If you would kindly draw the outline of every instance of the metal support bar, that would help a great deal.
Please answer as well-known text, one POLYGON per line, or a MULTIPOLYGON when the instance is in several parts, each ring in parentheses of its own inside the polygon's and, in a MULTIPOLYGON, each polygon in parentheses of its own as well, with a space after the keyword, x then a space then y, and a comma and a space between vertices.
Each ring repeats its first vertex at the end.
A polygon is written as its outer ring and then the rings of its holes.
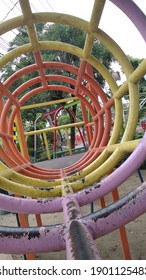
POLYGON ((140 169, 138 169, 137 172, 141 182, 142 184, 144 181, 144 180, 141 173, 140 169))
MULTIPOLYGON (((82 215, 80 207, 77 201, 73 195, 73 191, 70 186, 67 185, 68 181, 68 179, 66 178, 62 178, 62 193, 64 196, 62 203, 63 204, 63 208, 65 223, 66 224, 64 234, 65 232, 66 247, 67 259, 82 260, 91 260, 100 259, 100 258, 96 245, 93 240, 91 234, 87 228, 86 224, 82 222, 80 218, 82 217, 82 215)), ((61 173, 62 177, 65 176, 65 173, 62 169, 61 173)))

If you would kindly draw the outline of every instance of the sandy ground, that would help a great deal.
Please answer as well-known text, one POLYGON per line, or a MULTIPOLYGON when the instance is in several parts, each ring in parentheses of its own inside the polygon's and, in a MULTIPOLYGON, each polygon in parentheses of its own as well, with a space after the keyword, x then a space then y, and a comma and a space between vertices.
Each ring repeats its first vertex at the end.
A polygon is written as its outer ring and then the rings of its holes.
MULTIPOLYGON (((127 225, 126 224, 126 229, 132 260, 146 260, 146 252, 145 248, 146 240, 146 213, 127 225)), ((109 260, 109 259, 114 260, 124 259, 122 252, 120 238, 118 229, 110 234, 107 235, 95 241, 101 257, 102 259, 109 260)), ((139 177, 137 173, 135 173, 123 184, 118 188, 120 196, 121 197, 128 193, 140 185, 140 181, 139 177)), ((62 213, 49 214, 41 215, 42 220, 44 225, 49 225, 63 222, 63 217, 62 213)), ((44 253, 36 255, 36 259, 45 260, 66 260, 66 251, 60 251, 62 252, 44 254, 44 253)), ((17 226, 16 218, 15 214, 10 213, 6 215, 0 215, 0 224, 6 226, 17 226)), ((23 255, 13 255, 15 254, 10 255, 0 254, 0 260, 10 260, 10 259, 14 260, 18 259, 22 260, 24 259, 23 255)), ((28 218, 29 218, 30 226, 36 226, 36 221, 34 215, 29 215, 28 218)), ((90 205, 82 207, 83 214, 87 214, 90 213, 90 205)), ((105 198, 106 202, 106 206, 112 202, 112 196, 108 194, 105 198)), ((68 158, 63 158, 61 167, 64 167, 67 159, 69 165, 71 164, 71 160, 68 156, 68 158)), ((97 200, 94 204, 95 210, 99 209, 101 204, 97 200)), ((146 180, 146 170, 140 170, 144 180, 146 180)), ((46 167, 47 162, 41 163, 41 167, 42 166, 46 167)), ((80 156, 76 155, 73 161, 76 161, 80 156)), ((58 164, 58 160, 54 164, 58 164)))

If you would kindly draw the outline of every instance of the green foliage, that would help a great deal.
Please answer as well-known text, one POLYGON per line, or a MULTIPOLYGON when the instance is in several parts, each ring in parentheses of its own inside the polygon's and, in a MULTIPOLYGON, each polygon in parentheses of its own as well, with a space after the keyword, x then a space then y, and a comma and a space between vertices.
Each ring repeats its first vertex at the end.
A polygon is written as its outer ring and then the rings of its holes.
MULTIPOLYGON (((97 40, 96 39, 93 45, 92 54, 93 55, 108 69, 110 69, 110 65, 113 59, 113 56, 111 52, 107 49, 106 48, 102 43, 97 40)), ((96 72, 98 71, 94 69, 94 77, 102 87, 103 85, 104 87, 105 81, 102 76, 99 72, 96 72)))
POLYGON ((59 126, 69 124, 71 122, 69 114, 65 114, 61 115, 58 119, 58 124, 59 126))
POLYGON ((135 139, 141 139, 143 137, 144 133, 145 132, 136 132, 134 138, 135 139))
POLYGON ((49 145, 49 147, 52 146, 52 145, 54 141, 54 132, 49 132, 46 134, 49 145))
MULTIPOLYGON (((78 47, 82 49, 84 46, 86 35, 82 30, 73 27, 69 25, 37 23, 36 28, 38 40, 43 41, 58 41, 73 45, 78 47)), ((32 52, 30 53, 24 54, 10 62, 6 64, 1 73, 1 78, 3 82, 14 73, 19 70, 27 66, 34 64, 35 62, 34 54, 32 52)), ((53 61, 62 62, 73 65, 79 67, 81 59, 73 54, 64 51, 54 50, 41 50, 42 61, 53 61)), ((65 98, 69 94, 60 90, 52 91, 46 90, 35 95, 28 99, 24 104, 25 105, 35 104, 43 102, 65 98)), ((92 51, 92 54, 108 68, 110 67, 110 64, 113 58, 111 54, 99 41, 95 41, 92 51)), ((48 108, 44 107, 34 108, 30 110, 24 110, 21 112, 24 126, 28 131, 28 124, 34 125, 33 124, 38 113, 45 113, 48 108)), ((14 49, 25 44, 29 43, 29 38, 26 27, 19 27, 17 30, 17 34, 14 39, 10 43, 10 50, 14 49)), ((17 80, 15 82, 10 88, 11 93, 12 92, 25 82, 39 76, 39 74, 37 71, 33 71, 33 72, 26 74, 17 80)), ((67 71, 56 69, 50 69, 45 71, 47 75, 51 74, 55 74, 69 76, 76 78, 75 74, 68 73, 67 71)), ((42 85, 39 83, 29 87, 22 92, 18 99, 22 98, 25 94, 29 92, 33 89, 42 85)), ((81 108, 77 107, 77 105, 73 105, 72 109, 79 120, 82 119, 81 112, 81 108)), ((95 79, 103 86, 105 81, 101 75, 94 69, 95 79)), ((75 129, 72 127, 71 132, 72 147, 74 147, 75 137, 75 129)), ((65 116, 58 121, 61 123, 68 123, 69 121, 68 116, 65 116)), ((33 141, 31 137, 27 139, 30 150, 33 145, 33 141)), ((62 105, 55 104, 49 107, 50 111, 55 109, 62 105)), ((66 85, 62 82, 51 82, 50 80, 49 84, 55 84, 66 85)), ((41 141, 39 137, 37 141, 41 141)), ((74 86, 68 85, 72 88, 74 86)))
MULTIPOLYGON (((38 39, 41 41, 58 41, 73 45, 83 49, 85 41, 86 34, 81 30, 68 25, 56 24, 52 24, 36 23, 36 27, 38 39)), ((72 65, 79 66, 80 62, 80 58, 72 54, 68 53, 64 51, 45 50, 41 52, 43 61, 55 61, 64 62, 72 65)), ((7 78, 13 73, 19 69, 35 63, 33 53, 29 53, 21 56, 13 61, 3 69, 3 79, 7 78)), ((93 46, 92 53, 96 57, 107 67, 109 67, 111 62, 113 58, 111 54, 100 42, 96 40, 93 46)), ((25 27, 21 27, 17 29, 18 33, 15 37, 10 43, 10 50, 20 46, 29 42, 27 31, 25 27)), ((35 77, 39 74, 35 71, 23 76, 19 84, 35 77)), ((68 75, 71 74, 61 70, 54 70, 53 68, 53 72, 49 69, 50 73, 68 75)), ((103 86, 104 82, 103 77, 96 73, 95 77, 103 86)), ((18 80, 16 83, 16 88, 18 85, 18 80)), ((61 94, 63 93, 58 93, 61 94)))
MULTIPOLYGON (((144 77, 138 82, 139 90, 140 109, 139 114, 139 121, 141 121, 141 120, 146 118, 146 79, 144 77), (145 103, 144 101, 145 99, 145 103)), ((135 70, 138 67, 143 60, 143 59, 134 58, 129 56, 129 60, 130 60, 133 67, 135 70)))
MULTIPOLYGON (((32 135, 27 137, 27 142, 28 150, 30 155, 33 156, 34 152, 34 136, 32 135)), ((40 136, 41 135, 36 135, 36 144, 39 149, 40 149, 42 144, 42 140, 40 136)))

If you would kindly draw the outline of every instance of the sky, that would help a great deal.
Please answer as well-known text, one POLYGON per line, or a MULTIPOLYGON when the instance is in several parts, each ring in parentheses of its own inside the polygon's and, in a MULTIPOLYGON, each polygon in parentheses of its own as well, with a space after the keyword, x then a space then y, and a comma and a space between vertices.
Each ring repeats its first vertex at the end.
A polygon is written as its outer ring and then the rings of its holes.
MULTIPOLYGON (((99 27, 116 41, 126 54, 136 58, 142 58, 146 57, 146 47, 145 42, 135 27, 122 11, 121 11, 113 4, 107 0, 101 19, 99 27)), ((32 12, 42 12, 46 11, 53 12, 51 11, 64 13, 71 14, 75 16, 80 17, 88 21, 90 20, 94 0, 30 0, 32 7, 32 12)), ((20 15, 20 9, 19 4, 17 0, 0 0, 1 7, 0 12, 0 22, 16 16, 20 15)), ((133 0, 143 11, 146 15, 146 0, 133 0)), ((6 34, 2 37, 7 41, 12 39, 14 35, 11 31, 11 34, 6 34)), ((0 38, 0 45, 4 44, 0 38)), ((5 52, 1 48, 1 52, 5 52)))

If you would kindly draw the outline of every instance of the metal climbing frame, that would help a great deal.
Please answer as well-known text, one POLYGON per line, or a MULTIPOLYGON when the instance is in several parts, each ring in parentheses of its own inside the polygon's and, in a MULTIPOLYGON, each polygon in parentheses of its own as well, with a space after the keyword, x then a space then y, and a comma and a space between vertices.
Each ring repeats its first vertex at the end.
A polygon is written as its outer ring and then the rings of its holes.
MULTIPOLYGON (((119 199, 117 188, 123 182, 141 165, 146 158, 146 135, 140 140, 133 140, 138 118, 139 108, 137 83, 146 73, 146 60, 144 59, 135 72, 127 57, 115 41, 99 28, 99 24, 106 1, 95 0, 90 21, 86 21, 69 15, 45 12, 41 13, 32 13, 29 1, 19 0, 22 16, 11 19, 0 24, 0 35, 21 26, 26 26, 30 42, 14 49, 0 58, 0 67, 2 68, 10 61, 24 54, 33 53, 35 63, 17 71, 4 82, 0 82, 0 137, 2 141, 0 148, 0 187, 14 194, 14 198, 0 193, 0 209, 17 212, 22 228, 0 227, 0 253, 18 253, 28 254, 27 257, 31 259, 35 257, 32 253, 57 251, 66 249, 68 259, 100 259, 100 255, 93 240, 119 228, 124 257, 129 260, 131 256, 124 225, 131 221, 146 211, 145 201, 146 191, 146 183, 145 183, 123 199, 119 199), (73 95, 75 99, 79 100, 82 110, 83 122, 81 123, 85 128, 89 145, 89 149, 83 157, 76 163, 63 169, 44 169, 30 163, 26 142, 26 134, 23 127, 21 112, 25 107, 25 103, 30 97, 47 90, 61 90, 73 95), (51 22, 73 26, 82 30, 87 34, 83 49, 58 41, 39 41, 35 27, 36 23, 43 22, 51 22), (122 68, 127 78, 126 82, 119 87, 111 74, 99 60, 91 54, 94 40, 99 40, 109 49, 122 68), (81 58, 80 68, 60 62, 43 61, 41 52, 47 50, 58 50, 68 52, 81 58), (40 214, 47 213, 62 212, 64 213, 64 223, 59 225, 43 226, 41 220, 40 214), (122 117, 123 113, 122 98, 128 91, 130 103, 128 118, 125 130, 120 143, 118 142, 122 128, 122 117), (102 75, 108 84, 113 96, 108 100, 104 91, 94 79, 92 71, 92 66, 102 75), (101 200, 102 209, 91 215, 82 217, 81 206, 99 199, 101 200), (23 76, 37 70, 38 76, 25 82, 11 92, 10 87, 23 76), (75 74, 76 78, 59 75, 47 75, 45 70, 50 69, 63 69, 71 73, 75 74), (20 152, 18 151, 13 138, 13 126, 15 120, 20 142, 20 152), (35 214, 38 227, 30 228, 25 214, 35 214), (112 191, 114 203, 105 208, 104 196, 112 191), (113 169, 126 153, 133 153, 118 169, 113 169), (61 85, 49 84, 49 81, 60 81, 73 86, 73 88, 61 85), (111 119, 113 107, 115 114, 114 126, 111 130, 111 119), (23 97, 19 96, 33 85, 37 85, 35 89, 29 90, 23 97), (87 81, 87 87, 82 83, 83 79, 87 81), (91 119, 87 118, 90 111, 91 119)), ((132 0, 123 1, 117 0, 110 0, 128 16, 145 40, 146 36, 145 28, 146 24, 146 17, 132 0)), ((45 134, 49 129, 41 130, 45 134)), ((40 131, 26 133, 30 135, 40 131)), ((81 124, 75 123, 64 127, 81 124)), ((53 127, 52 131, 59 128, 53 127)))

